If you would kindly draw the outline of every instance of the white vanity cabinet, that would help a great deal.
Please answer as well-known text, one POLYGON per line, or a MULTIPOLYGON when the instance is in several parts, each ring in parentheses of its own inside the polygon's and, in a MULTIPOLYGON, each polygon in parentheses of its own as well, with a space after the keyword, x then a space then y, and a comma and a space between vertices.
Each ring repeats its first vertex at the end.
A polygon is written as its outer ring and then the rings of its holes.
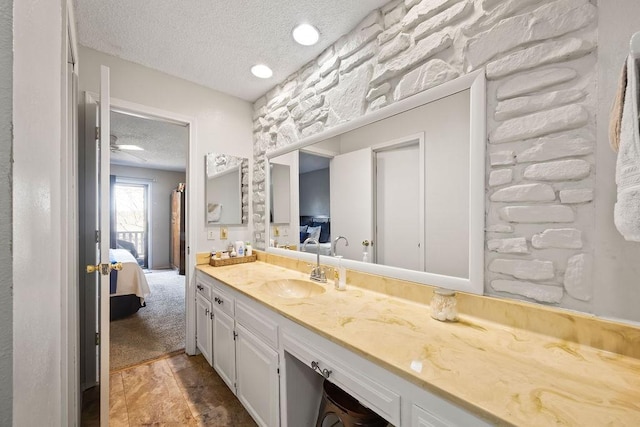
POLYGON ((212 307, 212 329, 211 333, 213 350, 212 365, 223 380, 234 393, 259 426, 275 427, 280 425, 279 362, 279 356, 277 351, 278 333, 277 323, 260 313, 260 306, 218 281, 198 272, 198 276, 211 287, 212 307))
POLYGON ((213 338, 213 316, 212 305, 210 299, 211 291, 211 287, 207 284, 200 281, 196 281, 196 346, 211 366, 213 362, 212 344, 213 338))
POLYGON ((293 427, 315 425, 325 378, 334 383, 396 427, 488 426, 492 424, 446 399, 413 383, 373 362, 366 357, 348 349, 283 316, 266 306, 199 271, 197 277, 211 286, 213 313, 213 366, 260 427, 293 427))

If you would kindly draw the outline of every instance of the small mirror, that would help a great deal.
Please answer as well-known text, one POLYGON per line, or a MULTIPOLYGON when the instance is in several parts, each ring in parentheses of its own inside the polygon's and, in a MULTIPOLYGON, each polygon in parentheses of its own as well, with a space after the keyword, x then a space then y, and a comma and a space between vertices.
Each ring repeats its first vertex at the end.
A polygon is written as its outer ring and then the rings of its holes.
POLYGON ((248 159, 219 153, 210 153, 205 156, 206 166, 206 175, 205 220, 207 226, 230 225, 239 225, 247 223, 248 209, 248 159))

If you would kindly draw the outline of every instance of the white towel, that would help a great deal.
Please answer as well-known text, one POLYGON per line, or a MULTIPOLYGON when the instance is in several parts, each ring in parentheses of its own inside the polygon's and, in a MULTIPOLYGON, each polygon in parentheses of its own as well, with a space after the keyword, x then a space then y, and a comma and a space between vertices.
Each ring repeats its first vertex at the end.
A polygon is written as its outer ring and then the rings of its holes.
POLYGON ((639 78, 636 60, 630 55, 627 60, 627 84, 625 93, 621 127, 620 144, 617 160, 616 169, 617 199, 614 210, 614 221, 618 230, 626 240, 640 242, 640 135, 638 110, 639 96, 639 78))

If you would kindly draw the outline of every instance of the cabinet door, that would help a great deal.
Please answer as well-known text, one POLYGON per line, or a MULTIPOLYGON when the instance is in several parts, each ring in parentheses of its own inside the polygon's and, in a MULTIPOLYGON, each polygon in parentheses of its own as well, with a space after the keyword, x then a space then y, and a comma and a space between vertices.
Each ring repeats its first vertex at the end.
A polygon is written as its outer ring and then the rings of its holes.
POLYGON ((452 424, 416 405, 412 405, 412 416, 411 427, 446 427, 452 425, 452 424))
POLYGON ((240 401, 260 426, 279 426, 279 390, 278 353, 269 347, 238 323, 237 327, 236 350, 237 376, 237 395, 240 401))
POLYGON ((236 390, 235 385, 236 369, 235 362, 235 341, 234 320, 230 317, 221 311, 216 309, 214 313, 213 328, 213 352, 214 368, 232 391, 235 393, 236 390))
POLYGON ((201 352, 210 365, 212 365, 212 340, 213 336, 212 321, 212 307, 211 302, 207 300, 204 296, 198 293, 196 296, 196 341, 197 347, 201 352))

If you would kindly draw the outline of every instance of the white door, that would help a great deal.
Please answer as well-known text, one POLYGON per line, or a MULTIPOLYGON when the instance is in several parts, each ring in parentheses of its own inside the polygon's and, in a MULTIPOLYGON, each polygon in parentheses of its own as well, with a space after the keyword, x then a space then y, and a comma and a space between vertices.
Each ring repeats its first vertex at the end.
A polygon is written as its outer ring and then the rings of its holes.
POLYGON ((384 265, 420 271, 424 271, 424 259, 423 250, 424 230, 422 225, 423 213, 422 195, 423 191, 420 174, 420 146, 418 142, 411 145, 392 148, 375 153, 375 205, 376 255, 375 262, 384 265))
POLYGON ((213 320, 212 304, 202 295, 198 293, 196 296, 196 345, 211 366, 213 362, 212 355, 213 326, 213 320))
MULTIPOLYGON (((340 245, 339 255, 343 255, 345 259, 363 260, 363 248, 362 244, 363 240, 373 241, 373 163, 371 147, 332 157, 330 165, 330 200, 331 222, 331 241, 340 236, 348 238, 349 246, 340 245)), ((374 259, 375 241, 373 246, 369 246, 368 257, 370 261, 374 259)))
POLYGON ((235 354, 235 338, 234 321, 232 318, 221 311, 216 309, 214 313, 213 338, 213 354, 214 368, 232 391, 236 393, 235 380, 236 375, 235 354))
POLYGON ((278 353, 257 338, 241 325, 237 325, 236 352, 237 374, 237 396, 240 401, 260 426, 279 426, 279 390, 278 353))

